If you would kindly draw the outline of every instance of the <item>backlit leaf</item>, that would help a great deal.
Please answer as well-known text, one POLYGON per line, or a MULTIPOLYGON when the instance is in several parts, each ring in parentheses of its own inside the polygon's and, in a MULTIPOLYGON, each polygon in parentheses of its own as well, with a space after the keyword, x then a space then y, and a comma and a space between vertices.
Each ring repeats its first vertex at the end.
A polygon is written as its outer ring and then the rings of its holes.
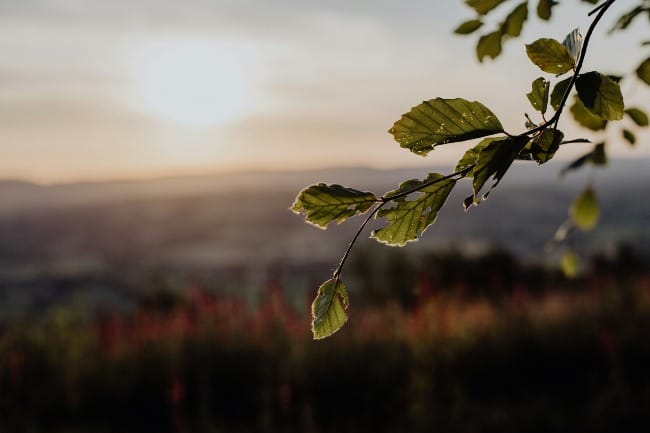
POLYGON ((476 19, 472 19, 474 20, 469 20, 459 25, 454 31, 454 33, 463 35, 470 34, 479 29, 483 24, 480 20, 476 19))
POLYGON ((647 84, 648 85, 650 85, 650 58, 647 58, 647 59, 643 61, 637 69, 636 71, 637 77, 647 84))
POLYGON ((503 127, 497 117, 487 108, 479 102, 472 102, 462 99, 449 99, 437 98, 425 102, 411 109, 409 113, 404 114, 389 131, 401 147, 407 148, 416 154, 425 155, 437 145, 453 142, 458 142, 490 135, 503 131, 503 127))
POLYGON ((588 110, 594 114, 606 120, 619 120, 623 118, 624 110, 624 102, 620 87, 615 81, 608 77, 597 72, 590 72, 585 74, 581 74, 576 81, 576 89, 580 99, 588 110))
POLYGON ((501 31, 499 30, 487 34, 480 37, 476 48, 477 56, 479 61, 482 62, 485 57, 493 59, 497 57, 501 54, 502 50, 502 39, 503 35, 501 31))
POLYGON ((506 0, 466 0, 465 3, 469 6, 473 8, 479 15, 484 15, 504 2, 506 0))
POLYGON ((544 114, 546 112, 548 104, 550 83, 541 76, 532 83, 532 88, 531 92, 527 94, 529 100, 534 109, 544 114))
MULTIPOLYGON (((480 151, 493 141, 506 138, 507 137, 490 137, 482 140, 475 146, 471 149, 467 150, 461 159, 457 164, 454 171, 457 172, 461 171, 476 163, 477 162, 480 151)), ((471 172, 465 176, 470 177, 472 176, 471 172)))
POLYGON ((540 165, 552 159, 558 149, 565 135, 559 130, 547 128, 531 143, 531 153, 535 161, 537 161, 540 165))
POLYGON ((550 99, 551 105, 553 109, 557 111, 566 92, 568 88, 572 78, 568 78, 558 82, 554 87, 550 99))
POLYGON ((586 109, 584 105, 580 99, 576 97, 572 106, 570 110, 575 120, 582 126, 591 130, 595 131, 604 130, 607 124, 607 121, 598 116, 594 115, 590 111, 586 109))
POLYGON ((548 38, 542 38, 530 44, 526 45, 526 52, 531 61, 541 69, 546 72, 556 74, 560 74, 570 71, 575 65, 575 61, 565 46, 556 40, 548 38))
POLYGON ((488 179, 493 178, 495 182, 484 195, 485 199, 491 190, 496 187, 512 163, 521 151, 526 145, 528 141, 528 137, 510 137, 500 140, 494 140, 482 149, 479 154, 477 161, 477 165, 472 172, 473 179, 474 201, 474 205, 480 202, 480 193, 488 179))
POLYGON ((334 184, 335 185, 328 185, 321 183, 319 184, 310 186, 301 191, 293 204, 291 209, 296 213, 305 213, 307 221, 321 228, 326 228, 329 223, 333 221, 341 222, 348 218, 360 213, 367 211, 377 200, 374 194, 368 192, 364 192, 334 184))
POLYGON ((580 260, 578 256, 571 250, 567 250, 563 255, 561 263, 561 268, 564 275, 568 278, 574 278, 578 275, 580 264, 580 260))
POLYGON ((346 287, 339 279, 335 278, 327 281, 319 287, 317 295, 312 304, 312 331, 314 339, 322 339, 330 336, 339 330, 346 322, 348 318, 346 311, 348 307, 349 303, 346 287))
POLYGON ((444 178, 439 174, 431 173, 424 181, 412 180, 402 183, 398 189, 389 193, 387 197, 411 190, 427 183, 436 182, 417 191, 418 196, 410 201, 406 196, 393 201, 388 208, 381 209, 377 214, 377 218, 385 218, 388 222, 387 226, 376 230, 372 233, 372 237, 381 242, 391 246, 402 246, 409 242, 415 241, 429 226, 435 222, 438 212, 445 202, 456 182, 454 179, 437 180, 444 178))
POLYGON ((528 16, 528 5, 527 0, 517 6, 506 18, 502 26, 502 29, 504 34, 512 37, 516 37, 520 36, 524 23, 528 16))
POLYGON ((648 116, 643 110, 636 108, 630 108, 625 110, 625 112, 633 121, 637 125, 643 127, 648 126, 649 122, 648 116))
POLYGON ((584 231, 588 231, 594 228, 599 220, 600 214, 599 206, 593 189, 590 186, 575 198, 569 210, 570 217, 575 226, 584 231))
POLYGON ((588 163, 590 163, 596 166, 602 166, 607 164, 607 157, 605 151, 605 144, 606 143, 602 142, 595 145, 593 150, 586 154, 578 158, 562 169, 559 173, 563 176, 568 172, 579 168, 588 163))

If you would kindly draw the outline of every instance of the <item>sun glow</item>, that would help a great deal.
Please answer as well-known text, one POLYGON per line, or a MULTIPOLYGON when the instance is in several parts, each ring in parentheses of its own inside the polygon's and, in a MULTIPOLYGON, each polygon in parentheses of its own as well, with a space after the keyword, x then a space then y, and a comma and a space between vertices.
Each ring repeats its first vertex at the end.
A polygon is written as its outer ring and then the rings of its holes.
POLYGON ((246 57, 241 47, 212 40, 195 38, 174 38, 144 45, 137 52, 135 63, 135 74, 137 105, 145 112, 160 118, 185 126, 205 127, 223 124, 241 117, 251 108, 252 102, 253 71, 254 67, 246 57))

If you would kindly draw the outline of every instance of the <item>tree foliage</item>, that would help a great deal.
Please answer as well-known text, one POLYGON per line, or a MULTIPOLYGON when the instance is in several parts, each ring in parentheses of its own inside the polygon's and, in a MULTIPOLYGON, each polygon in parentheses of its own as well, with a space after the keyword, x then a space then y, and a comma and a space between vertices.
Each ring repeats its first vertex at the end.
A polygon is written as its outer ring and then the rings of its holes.
MULTIPOLYGON (((341 277, 346 260, 359 236, 371 219, 384 220, 384 225, 372 232, 371 237, 386 245, 401 246, 418 239, 427 228, 435 222, 437 214, 458 182, 464 179, 471 181, 474 193, 463 201, 466 209, 481 203, 501 181, 515 160, 527 160, 542 164, 551 160, 564 144, 590 141, 582 138, 565 140, 565 133, 557 128, 565 106, 570 103, 569 111, 578 124, 594 132, 606 129, 612 121, 619 121, 627 116, 635 128, 648 126, 648 115, 639 107, 625 107, 620 85, 621 77, 582 69, 592 35, 603 17, 618 0, 604 0, 591 11, 592 21, 584 37, 577 28, 560 41, 544 36, 524 46, 530 61, 547 75, 535 78, 526 97, 541 119, 535 122, 526 114, 526 130, 518 133, 507 132, 495 114, 481 102, 462 99, 435 98, 422 102, 400 117, 389 131, 400 146, 420 156, 426 156, 439 146, 482 138, 480 142, 467 150, 451 174, 430 173, 424 180, 406 180, 396 189, 380 196, 344 186, 320 184, 310 186, 301 191, 292 207, 293 212, 305 214, 306 221, 324 229, 331 221, 341 222, 356 215, 365 214, 365 219, 344 254, 331 279, 322 284, 312 305, 312 329, 315 339, 331 336, 347 322, 348 295, 341 277), (551 107, 554 114, 546 118, 551 107)), ((520 36, 534 2, 522 1, 509 10, 496 29, 489 29, 477 39, 476 50, 479 61, 500 56, 507 40, 520 36)), ((561 226, 564 234, 567 224, 587 232, 598 223, 599 211, 595 190, 588 185, 570 206, 568 222, 561 226)), ((506 0, 464 0, 477 16, 462 23, 453 31, 460 35, 470 35, 484 28, 484 17, 512 3, 506 0)), ((563 175, 587 164, 602 165, 607 163, 606 141, 600 141, 591 151, 569 164, 562 171, 563 175)), ((650 19, 650 0, 642 1, 620 17, 610 32, 624 30, 639 16, 646 14, 650 19)), ((543 21, 550 19, 558 2, 553 0, 538 0, 536 4, 536 16, 543 21)), ((566 275, 576 275, 580 259, 568 248, 561 263, 566 275)), ((633 73, 640 82, 650 85, 650 58, 644 61, 633 73)), ((630 128, 623 127, 620 134, 630 144, 636 143, 636 137, 630 128)), ((597 0, 581 0, 596 5, 597 0)))

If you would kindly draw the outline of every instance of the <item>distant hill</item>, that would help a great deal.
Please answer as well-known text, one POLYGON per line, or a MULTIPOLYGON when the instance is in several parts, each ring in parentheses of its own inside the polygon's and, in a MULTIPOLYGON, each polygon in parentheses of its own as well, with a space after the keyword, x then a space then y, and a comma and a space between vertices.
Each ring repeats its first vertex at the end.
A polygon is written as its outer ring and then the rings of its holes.
MULTIPOLYGON (((425 177, 426 169, 381 170, 352 168, 303 172, 264 172, 137 181, 67 184, 44 186, 14 181, 0 182, 0 302, 0 309, 18 309, 18 305, 47 305, 71 290, 83 288, 85 292, 117 304, 136 287, 141 288, 144 282, 159 289, 161 277, 167 284, 181 286, 196 282, 235 291, 252 293, 262 287, 270 269, 281 266, 305 269, 300 285, 309 285, 310 278, 325 276, 339 258, 359 221, 333 226, 325 232, 304 223, 303 219, 287 210, 300 189, 317 181, 340 183, 381 193, 397 186, 401 180, 425 177)), ((614 161, 607 170, 586 170, 558 179, 559 164, 533 168, 531 163, 517 164, 486 202, 465 214, 460 203, 471 190, 467 181, 452 196, 436 222, 409 251, 437 249, 453 246, 472 253, 497 244, 526 260, 545 260, 544 246, 567 216, 567 208, 575 194, 592 180, 596 185, 602 207, 601 224, 590 234, 576 236, 576 246, 583 251, 612 251, 618 243, 626 243, 648 253, 650 249, 650 205, 646 199, 650 176, 650 160, 614 161)), ((431 171, 449 172, 449 167, 431 171)))

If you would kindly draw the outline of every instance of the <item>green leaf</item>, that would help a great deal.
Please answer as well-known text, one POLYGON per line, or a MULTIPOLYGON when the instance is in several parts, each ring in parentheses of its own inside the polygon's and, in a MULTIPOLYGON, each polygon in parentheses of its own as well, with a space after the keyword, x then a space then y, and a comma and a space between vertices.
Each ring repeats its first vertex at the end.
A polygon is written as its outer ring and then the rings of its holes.
POLYGON ((563 177, 567 172, 578 169, 587 163, 590 163, 596 166, 603 166, 607 164, 607 157, 605 151, 605 144, 606 143, 602 142, 595 145, 592 151, 578 158, 568 165, 561 170, 560 173, 563 177))
POLYGON ((589 231, 595 227, 600 217, 600 213, 598 204, 594 190, 590 186, 574 199, 574 200, 569 210, 570 217, 575 226, 584 231, 589 231))
POLYGON ((636 143, 636 136, 631 131, 627 129, 623 129, 622 132, 623 137, 630 145, 634 146, 636 143))
POLYGON ((578 96, 588 110, 594 114, 606 120, 619 120, 623 118, 624 110, 624 102, 620 87, 614 80, 597 72, 590 72, 585 74, 581 74, 576 81, 576 87, 578 96))
POLYGON ((479 194, 485 184, 489 178, 493 177, 495 182, 484 195, 485 199, 491 190, 496 187, 512 163, 528 142, 528 137, 510 137, 500 140, 494 140, 482 149, 479 154, 477 161, 477 165, 472 172, 473 179, 474 205, 480 202, 479 194))
POLYGON ((498 6, 506 0, 465 0, 466 4, 474 9, 478 14, 483 15, 487 14, 490 11, 498 6))
POLYGON ((559 3, 553 0, 539 0, 537 8, 537 14, 540 19, 547 21, 551 18, 552 12, 552 7, 559 3))
MULTIPOLYGON (((476 163, 477 162, 480 151, 493 141, 506 138, 507 137, 489 137, 480 141, 477 145, 470 149, 466 151, 462 158, 457 164, 454 171, 457 172, 461 171, 476 163)), ((469 172, 465 177, 472 177, 472 172, 469 172)))
POLYGON ((565 276, 570 279, 575 278, 578 274, 580 266, 580 260, 578 256, 571 250, 567 250, 564 254, 561 261, 561 268, 565 276))
POLYGON ((553 109, 557 111, 566 92, 568 88, 572 78, 568 78, 559 82, 555 85, 551 94, 550 102, 553 109))
POLYGON ((476 19, 472 19, 474 20, 469 20, 464 22, 457 27, 454 31, 454 33, 464 35, 470 34, 474 32, 480 28, 484 24, 480 20, 476 19))
POLYGON ((409 113, 404 114, 389 131, 402 148, 407 148, 418 155, 425 155, 438 145, 453 142, 459 142, 503 132, 503 128, 497 117, 487 108, 479 102, 472 102, 462 99, 449 99, 437 98, 425 102, 411 109, 409 113))
POLYGON ((544 114, 547 109, 549 97, 550 82, 546 80, 542 77, 535 80, 532 84, 532 88, 531 92, 527 94, 529 100, 534 109, 544 114))
POLYGON ((388 225, 373 232, 371 236, 380 242, 392 246, 403 246, 408 242, 415 241, 429 226, 435 222, 438 212, 445 202, 456 182, 454 179, 444 179, 443 175, 432 173, 424 181, 412 180, 402 183, 398 189, 388 193, 387 197, 406 192, 427 184, 415 194, 420 194, 415 199, 409 200, 405 197, 399 198, 391 203, 391 207, 381 209, 377 214, 376 218, 386 218, 388 225))
POLYGON ((326 228, 330 222, 335 221, 339 223, 357 214, 366 212, 377 200, 374 194, 368 192, 364 192, 334 184, 335 185, 328 185, 322 183, 310 186, 302 190, 299 194, 291 208, 295 213, 305 213, 307 221, 321 228, 326 228))
POLYGON ((504 34, 512 37, 516 37, 520 36, 524 23, 528 17, 528 2, 526 1, 517 6, 506 18, 502 26, 503 35, 504 34))
POLYGON ((531 144, 531 152, 534 159, 540 165, 552 159, 558 149, 565 135, 559 130, 547 128, 541 132, 541 133, 531 144))
POLYGON ((478 59, 481 63, 486 56, 492 59, 497 57, 501 54, 502 50, 502 38, 503 36, 500 30, 498 30, 481 36, 477 44, 476 50, 478 59))
POLYGON ((546 72, 556 74, 561 74, 567 72, 572 69, 575 65, 574 59, 569 52, 566 46, 553 39, 547 38, 542 38, 530 44, 526 45, 527 54, 531 61, 541 69, 546 72))
POLYGON ((591 130, 596 131, 602 130, 606 128, 607 121, 598 116, 594 115, 590 111, 586 109, 584 105, 580 99, 576 97, 572 106, 570 110, 573 115, 574 119, 582 126, 591 130))
POLYGON ((637 6, 628 12, 619 17, 617 21, 610 31, 610 33, 619 30, 625 30, 634 20, 638 15, 647 10, 647 9, 641 6, 637 6))
POLYGON ((636 71, 637 77, 647 84, 648 85, 650 85, 650 58, 648 58, 642 62, 639 66, 636 71))
POLYGON ((346 322, 348 318, 345 310, 349 307, 349 302, 346 287, 339 279, 335 278, 325 282, 319 287, 317 295, 312 304, 312 331, 314 339, 323 339, 330 336, 339 330, 346 322))
POLYGON ((630 108, 625 110, 625 112, 633 121, 637 125, 643 127, 648 126, 649 122, 648 115, 642 110, 638 108, 630 108))

